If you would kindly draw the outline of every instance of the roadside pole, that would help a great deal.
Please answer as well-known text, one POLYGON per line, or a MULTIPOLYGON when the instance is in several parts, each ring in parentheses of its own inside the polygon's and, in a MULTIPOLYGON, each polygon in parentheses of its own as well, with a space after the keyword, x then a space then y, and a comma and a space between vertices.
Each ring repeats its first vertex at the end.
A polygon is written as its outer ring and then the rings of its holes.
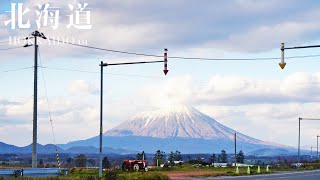
MULTIPOLYGON (((164 69, 163 71, 166 76, 168 72, 168 64, 167 49, 165 49, 164 56, 164 60, 158 61, 146 61, 132 62, 114 63, 104 63, 102 60, 101 62, 99 66, 100 66, 101 70, 101 74, 100 81, 101 79, 100 99, 100 134, 99 155, 100 153, 99 160, 99 176, 101 179, 102 175, 102 155, 103 139, 102 135, 103 131, 103 68, 107 66, 115 66, 130 65, 143 64, 160 63, 164 63, 164 69)), ((143 154, 143 159, 144 157, 144 152, 143 154)))

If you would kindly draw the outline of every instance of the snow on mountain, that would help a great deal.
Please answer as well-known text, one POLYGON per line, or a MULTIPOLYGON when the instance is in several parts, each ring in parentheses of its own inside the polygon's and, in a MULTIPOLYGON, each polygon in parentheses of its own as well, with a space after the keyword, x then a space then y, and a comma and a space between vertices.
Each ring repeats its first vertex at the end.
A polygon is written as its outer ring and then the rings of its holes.
POLYGON ((141 113, 134 117, 131 121, 127 121, 112 129, 104 133, 105 136, 113 136, 117 137, 132 136, 138 136, 160 138, 188 138, 229 140, 233 140, 235 131, 237 134, 237 141, 246 143, 280 147, 286 147, 281 145, 262 141, 252 138, 227 127, 221 124, 214 119, 202 113, 196 109, 191 107, 183 106, 173 108, 168 108, 154 111, 146 112, 141 113))
MULTIPOLYGON (((234 133, 237 132, 237 149, 242 150, 247 153, 253 152, 259 154, 279 154, 296 152, 296 149, 278 144, 262 141, 245 135, 223 125, 212 118, 200 112, 194 108, 185 106, 182 106, 174 108, 170 108, 141 113, 131 119, 104 133, 103 140, 103 146, 134 151, 153 153, 159 150, 166 152, 178 150, 184 153, 218 153, 225 149, 229 153, 234 151, 234 133)), ((91 138, 67 143, 59 146, 65 149, 77 146, 88 146, 99 147, 99 135, 91 138)))

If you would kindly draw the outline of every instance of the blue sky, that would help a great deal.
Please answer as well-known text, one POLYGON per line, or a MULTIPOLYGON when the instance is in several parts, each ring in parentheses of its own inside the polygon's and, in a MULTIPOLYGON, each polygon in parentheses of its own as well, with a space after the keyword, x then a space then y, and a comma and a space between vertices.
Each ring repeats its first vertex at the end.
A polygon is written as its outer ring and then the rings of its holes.
MULTIPOLYGON (((320 84, 318 58, 294 59, 286 60, 287 65, 284 71, 277 66, 280 60, 262 61, 204 61, 169 59, 169 75, 165 78, 162 73, 162 64, 115 67, 107 67, 104 71, 111 74, 105 74, 105 130, 112 128, 139 112, 159 108, 170 105, 187 104, 193 106, 215 118, 220 122, 234 129, 259 139, 295 146, 297 142, 291 135, 297 133, 297 120, 299 116, 316 117, 320 106, 320 96, 317 92, 320 84)), ((169 56, 228 58, 280 57, 280 43, 285 42, 287 46, 320 44, 320 24, 317 20, 320 16, 320 2, 310 1, 258 1, 248 0, 186 2, 180 0, 161 2, 141 0, 134 2, 113 0, 108 2, 90 1, 92 30, 68 29, 64 26, 68 23, 68 3, 44 1, 61 8, 60 27, 56 31, 49 27, 43 27, 39 30, 49 37, 63 37, 72 36, 76 39, 87 40, 89 45, 112 49, 157 54, 162 55, 164 47, 169 49, 169 56)), ((98 135, 99 74, 62 71, 54 69, 43 69, 54 120, 58 143, 87 138, 98 135)), ((0 141, 23 146, 31 143, 33 69, 27 69, 8 73, 0 73, 1 92, 0 99, 0 141)), ((158 60, 158 59, 95 51, 64 45, 57 46, 41 45, 40 50, 41 61, 45 67, 84 70, 98 72, 100 61, 115 62, 158 60)), ((35 1, 27 0, 24 5, 32 10, 25 18, 31 20, 32 28, 23 30, 19 29, 12 30, 3 23, 10 18, 8 13, 2 12, 10 6, 10 1, 1 1, 0 12, 0 41, 7 40, 11 35, 24 37, 35 29, 35 1)), ((1 51, 0 71, 33 66, 33 47, 8 51, 1 51)), ((52 143, 47 114, 42 74, 40 69, 39 86, 40 105, 39 122, 39 143, 52 143)), ((302 144, 306 146, 314 145, 318 124, 304 124, 302 144)), ((319 49, 287 50, 285 56, 292 56, 320 54, 319 49)), ((0 44, 0 49, 8 47, 8 44, 0 44)))

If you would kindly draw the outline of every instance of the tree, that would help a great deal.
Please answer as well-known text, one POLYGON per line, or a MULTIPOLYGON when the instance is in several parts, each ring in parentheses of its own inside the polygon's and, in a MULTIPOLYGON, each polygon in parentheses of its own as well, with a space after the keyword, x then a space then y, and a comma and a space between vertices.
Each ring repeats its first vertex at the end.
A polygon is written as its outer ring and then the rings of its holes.
POLYGON ((107 157, 106 156, 103 158, 102 165, 103 169, 109 169, 110 167, 110 163, 107 157))
POLYGON ((166 157, 165 152, 158 150, 157 150, 154 156, 154 164, 158 166, 161 164, 164 164, 165 162, 166 157))
POLYGON ((74 167, 75 165, 74 159, 73 158, 69 158, 65 161, 67 162, 66 166, 70 167, 74 167))
POLYGON ((225 150, 222 150, 220 156, 220 163, 227 163, 227 155, 225 150))
POLYGON ((170 165, 174 165, 174 153, 171 151, 169 155, 168 162, 169 160, 170 165))
POLYGON ((90 166, 96 166, 96 164, 95 160, 91 159, 88 159, 87 161, 87 165, 90 166))
POLYGON ((86 167, 87 163, 87 159, 85 155, 83 154, 81 154, 77 156, 75 160, 75 165, 78 167, 86 167))
POLYGON ((236 156, 237 163, 244 163, 244 157, 245 159, 243 151, 241 150, 236 156))
POLYGON ((144 151, 141 152, 143 153, 138 153, 136 156, 136 160, 146 160, 144 151))
POLYGON ((42 158, 41 160, 40 158, 39 167, 43 168, 44 167, 44 163, 42 158))
POLYGON ((174 161, 181 161, 182 159, 181 151, 180 153, 179 151, 173 152, 171 151, 168 159, 171 165, 174 165, 174 161))
POLYGON ((217 162, 216 161, 216 155, 213 153, 210 158, 209 160, 210 164, 217 162))
POLYGON ((136 158, 136 160, 142 160, 142 153, 137 153, 136 158))
POLYGON ((174 160, 177 161, 181 161, 182 160, 182 156, 180 151, 176 151, 174 154, 174 160))
POLYGON ((189 155, 187 156, 189 161, 191 160, 191 156, 189 155))

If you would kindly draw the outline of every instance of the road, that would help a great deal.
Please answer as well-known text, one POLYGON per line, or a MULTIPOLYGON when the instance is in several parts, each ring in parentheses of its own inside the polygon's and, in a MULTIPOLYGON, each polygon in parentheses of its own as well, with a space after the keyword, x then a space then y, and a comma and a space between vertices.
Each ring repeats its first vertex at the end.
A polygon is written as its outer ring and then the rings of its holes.
POLYGON ((231 179, 238 180, 269 180, 273 179, 290 180, 320 180, 320 170, 314 170, 310 171, 306 171, 292 172, 288 172, 272 174, 261 175, 241 176, 236 177, 234 176, 218 177, 198 178, 194 178, 184 179, 187 180, 207 180, 224 179, 229 180, 227 179, 233 180, 231 179))

